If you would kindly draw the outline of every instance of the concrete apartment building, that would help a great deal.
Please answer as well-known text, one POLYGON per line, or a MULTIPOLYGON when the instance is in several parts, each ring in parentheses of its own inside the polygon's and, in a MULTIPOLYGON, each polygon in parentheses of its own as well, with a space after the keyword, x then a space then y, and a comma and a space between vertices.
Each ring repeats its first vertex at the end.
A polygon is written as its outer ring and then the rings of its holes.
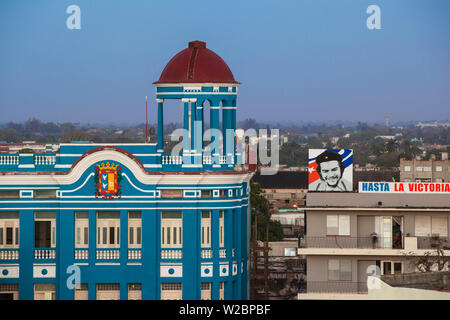
POLYGON ((413 182, 417 181, 424 182, 450 182, 450 163, 447 152, 441 152, 441 159, 437 160, 433 154, 429 160, 418 160, 416 159, 412 160, 400 159, 400 181, 409 182, 413 182))
POLYGON ((386 193, 380 194, 328 192, 311 192, 307 194, 305 211, 306 235, 300 242, 297 254, 306 256, 306 289, 298 293, 298 299, 368 299, 367 276, 375 274, 387 275, 417 272, 413 260, 429 252, 436 254, 433 243, 434 237, 438 236, 444 242, 444 255, 450 255, 450 241, 448 233, 450 226, 450 198, 448 194, 406 194, 386 193), (372 239, 375 232, 377 240, 372 239))

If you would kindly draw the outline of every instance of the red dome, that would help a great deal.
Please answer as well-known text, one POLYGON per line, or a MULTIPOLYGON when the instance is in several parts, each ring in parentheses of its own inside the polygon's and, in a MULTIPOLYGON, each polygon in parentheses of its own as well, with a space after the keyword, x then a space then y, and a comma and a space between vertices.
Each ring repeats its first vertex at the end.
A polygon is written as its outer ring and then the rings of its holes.
POLYGON ((212 51, 206 48, 206 43, 201 41, 190 41, 188 47, 177 54, 171 59, 162 72, 158 81, 154 82, 154 84, 170 83, 233 83, 240 84, 234 78, 231 71, 223 59, 218 55, 212 51))

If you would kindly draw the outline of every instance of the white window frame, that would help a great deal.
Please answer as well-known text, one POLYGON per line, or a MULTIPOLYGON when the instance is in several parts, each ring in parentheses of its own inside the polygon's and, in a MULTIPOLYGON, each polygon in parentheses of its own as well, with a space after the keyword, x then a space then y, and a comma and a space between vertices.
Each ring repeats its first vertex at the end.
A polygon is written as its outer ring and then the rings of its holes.
POLYGON ((50 248, 55 248, 56 246, 56 213, 54 212, 50 212, 55 214, 55 218, 37 218, 37 214, 40 213, 42 213, 42 211, 35 211, 34 214, 34 224, 38 221, 44 221, 42 222, 50 221, 50 231, 51 235, 50 237, 51 239, 50 244, 50 248))
POLYGON ((97 232, 96 237, 97 239, 96 244, 97 248, 120 248, 120 214, 118 211, 118 218, 100 218, 100 215, 105 212, 98 211, 96 219, 97 232), (111 228, 113 228, 114 236, 114 241, 112 241, 110 236, 111 232, 111 228), (105 228, 106 230, 106 240, 105 237, 105 228))
POLYGON ((89 218, 77 218, 77 213, 82 213, 80 212, 75 212, 75 244, 75 248, 89 248, 89 218), (87 238, 87 242, 85 241, 87 238))
POLYGON ((161 227, 161 248, 182 248, 183 240, 183 216, 182 211, 161 211, 160 215, 161 227), (169 213, 170 212, 175 212, 180 213, 180 218, 170 218, 164 217, 165 213, 169 213))
POLYGON ((441 237, 448 237, 448 216, 433 216, 415 215, 415 236, 422 237, 430 237, 437 234, 441 237), (426 223, 418 230, 417 225, 418 220, 423 220, 421 221, 426 223), (444 220, 446 221, 438 221, 438 219, 444 220), (434 224, 433 222, 434 219, 434 224))
POLYGON ((394 272, 394 268, 395 264, 401 263, 401 274, 405 273, 404 272, 404 262, 402 261, 396 261, 386 260, 382 260, 381 259, 380 264, 381 275, 386 275, 384 268, 384 264, 386 263, 390 263, 391 267, 391 273, 389 273, 390 275, 395 274, 394 272))
POLYGON ((201 235, 200 233, 201 248, 210 248, 211 246, 211 218, 212 214, 211 211, 201 211, 201 235), (206 215, 209 217, 204 217, 206 215))
POLYGON ((202 282, 201 285, 201 300, 211 300, 211 291, 212 283, 210 282, 202 282))
POLYGON ((328 281, 352 281, 353 270, 352 261, 351 259, 329 259, 328 262, 327 266, 328 274, 328 281), (349 264, 350 268, 349 275, 350 273, 350 278, 345 280, 343 268, 344 263, 349 264), (338 270, 338 279, 333 279, 333 277, 330 277, 330 272, 334 271, 338 270), (338 269, 330 269, 330 264, 338 265, 338 269))
POLYGON ((140 283, 128 283, 127 287, 128 289, 128 300, 142 300, 142 284, 140 283))
POLYGON ((225 210, 220 210, 219 213, 219 247, 221 248, 225 247, 225 228, 224 230, 225 225, 224 222, 225 210))
POLYGON ((326 218, 326 232, 327 236, 350 236, 350 226, 351 222, 350 219, 350 215, 327 215, 326 218), (333 232, 330 228, 336 228, 338 232, 333 232))
POLYGON ((219 300, 224 300, 225 290, 225 282, 219 282, 219 300))
POLYGON ((121 286, 116 283, 97 283, 96 286, 96 300, 120 300, 120 287, 121 286), (110 288, 107 287, 112 287, 110 288))
POLYGON ((34 300, 55 300, 55 289, 56 285, 51 283, 35 283, 34 286, 34 300), (42 289, 42 287, 47 287, 46 289, 42 289), (41 289, 38 288, 41 287, 41 289))
POLYGON ((140 218, 131 218, 130 215, 133 212, 128 212, 128 248, 142 248, 142 212, 140 218), (138 237, 138 234, 140 234, 140 237, 138 237))
POLYGON ((161 283, 161 293, 160 291, 161 300, 182 300, 182 283, 161 283))
MULTIPOLYGON (((0 215, 0 248, 5 249, 15 249, 19 248, 20 242, 20 222, 19 218, 2 218, 1 219, 2 215, 0 215), (12 229, 12 242, 11 244, 7 244, 7 231, 8 227, 12 229)), ((13 213, 16 214, 16 212, 13 213)), ((9 213, 11 212, 6 212, 9 213)))

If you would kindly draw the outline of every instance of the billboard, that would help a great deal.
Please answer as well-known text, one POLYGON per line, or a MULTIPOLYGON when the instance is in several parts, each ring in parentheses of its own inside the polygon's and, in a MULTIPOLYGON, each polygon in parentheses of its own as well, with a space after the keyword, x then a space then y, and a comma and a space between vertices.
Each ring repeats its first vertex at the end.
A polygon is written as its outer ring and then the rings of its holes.
POLYGON ((337 191, 342 192, 349 191, 353 191, 353 150, 345 149, 309 149, 309 155, 308 176, 309 184, 308 191, 337 191))
POLYGON ((444 194, 450 194, 450 183, 428 182, 359 182, 358 192, 363 193, 421 193, 444 194))

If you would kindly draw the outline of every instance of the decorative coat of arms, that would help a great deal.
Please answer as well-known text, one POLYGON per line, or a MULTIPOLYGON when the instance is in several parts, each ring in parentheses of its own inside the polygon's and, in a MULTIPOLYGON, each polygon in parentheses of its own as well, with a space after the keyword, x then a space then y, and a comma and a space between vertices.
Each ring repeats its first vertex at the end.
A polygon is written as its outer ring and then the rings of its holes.
POLYGON ((95 198, 102 197, 106 200, 107 199, 112 200, 114 197, 121 198, 121 184, 122 176, 119 172, 121 171, 121 167, 122 166, 107 162, 106 165, 103 163, 95 166, 95 172, 94 178, 95 184, 95 198))

